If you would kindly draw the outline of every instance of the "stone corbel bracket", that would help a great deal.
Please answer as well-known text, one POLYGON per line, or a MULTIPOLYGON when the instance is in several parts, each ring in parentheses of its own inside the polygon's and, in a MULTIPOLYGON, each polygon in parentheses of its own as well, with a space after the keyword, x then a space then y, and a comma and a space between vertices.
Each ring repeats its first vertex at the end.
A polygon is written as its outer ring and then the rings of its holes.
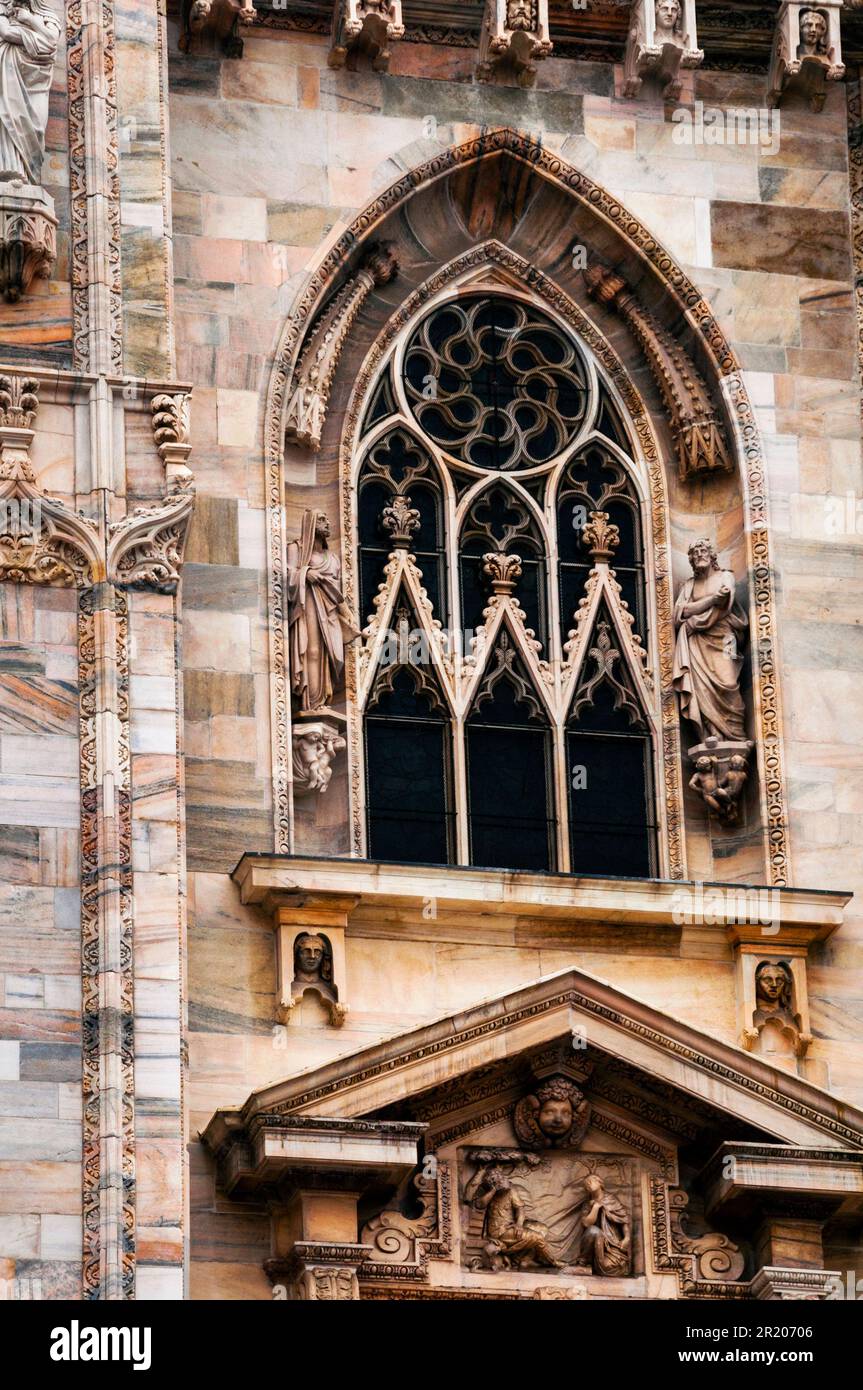
POLYGON ((206 39, 212 39, 227 58, 241 58, 243 53, 243 41, 239 34, 239 25, 255 23, 256 15, 252 0, 182 0, 179 47, 185 54, 202 47, 206 39))
POLYGON ((778 12, 768 76, 767 106, 771 108, 779 106, 786 91, 797 91, 805 96, 812 111, 820 112, 824 107, 828 82, 841 80, 846 73, 842 59, 840 19, 843 6, 842 0, 826 0, 822 3, 801 3, 797 0, 784 0, 778 12))
POLYGON ((30 457, 38 409, 39 381, 31 377, 2 373, 0 381, 0 532, 0 579, 15 582, 83 588, 104 578, 98 523, 42 492, 36 480, 30 457))
POLYGON ((617 312, 624 321, 644 353, 665 404, 678 458, 679 478, 684 481, 697 476, 732 472, 734 467, 720 416, 706 384, 685 350, 639 302, 622 277, 607 267, 595 262, 583 272, 590 296, 617 312))
POLYGON ((330 67, 356 70, 360 57, 368 54, 373 71, 388 72, 390 58, 390 44, 403 38, 405 32, 401 0, 336 0, 333 16, 332 41, 328 62, 330 67))
POLYGON ((9 303, 17 302, 27 294, 35 277, 50 278, 56 259, 56 241, 57 219, 52 198, 40 187, 23 183, 0 183, 0 295, 9 303))
POLYGON ((285 440, 316 451, 320 448, 333 377, 350 330, 366 299, 375 288, 391 281, 398 272, 398 262, 390 246, 381 244, 372 247, 359 269, 334 296, 312 327, 298 354, 297 363, 286 392, 285 440))
POLYGON ((737 981, 739 1044, 748 1050, 769 1055, 771 1063, 791 1071, 798 1070, 797 1059, 803 1058, 812 1042, 808 997, 807 960, 813 942, 825 940, 838 924, 782 920, 778 890, 761 890, 757 912, 745 914, 750 920, 726 924, 726 933, 734 951, 737 981), (758 974, 767 963, 779 968, 788 981, 790 997, 777 1001, 775 1009, 765 1009, 758 995, 758 974), (768 1042, 775 1045, 768 1051, 768 1042))
POLYGON ((663 95, 666 100, 678 100, 681 89, 680 71, 700 67, 705 53, 697 47, 695 0, 633 0, 624 64, 624 95, 628 98, 638 97, 645 75, 663 82, 663 95), (677 17, 665 31, 657 25, 658 9, 669 10, 669 19, 676 3, 677 17))
POLYGON ((534 86, 537 73, 537 62, 551 55, 553 49, 549 29, 548 0, 486 0, 481 32, 476 75, 479 80, 490 81, 500 72, 510 71, 515 73, 520 87, 534 86))
POLYGON ((297 719, 293 724, 292 735, 293 787, 295 796, 301 796, 324 793, 328 788, 333 772, 333 764, 337 755, 346 749, 346 741, 334 719, 297 719))

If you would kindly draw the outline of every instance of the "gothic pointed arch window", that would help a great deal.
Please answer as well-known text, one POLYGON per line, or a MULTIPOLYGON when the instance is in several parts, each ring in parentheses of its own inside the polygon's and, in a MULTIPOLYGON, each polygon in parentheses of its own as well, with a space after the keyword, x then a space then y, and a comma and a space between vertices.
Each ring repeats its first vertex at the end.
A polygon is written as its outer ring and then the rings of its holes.
POLYGON ((649 666, 652 624, 645 536, 646 487, 634 433, 619 393, 585 343, 544 304, 534 303, 523 291, 461 287, 416 318, 390 348, 365 407, 355 472, 359 591, 366 640, 358 654, 357 692, 363 722, 366 852, 372 858, 545 871, 650 876, 661 870, 656 807, 660 746, 655 674, 649 666))

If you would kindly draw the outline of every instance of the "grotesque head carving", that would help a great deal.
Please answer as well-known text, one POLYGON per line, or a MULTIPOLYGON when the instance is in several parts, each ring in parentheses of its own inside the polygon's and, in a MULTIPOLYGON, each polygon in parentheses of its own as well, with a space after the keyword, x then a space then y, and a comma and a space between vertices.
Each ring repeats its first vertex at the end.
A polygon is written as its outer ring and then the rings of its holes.
POLYGON ((296 938, 294 945, 294 978, 304 983, 320 983, 331 985, 333 978, 332 949, 327 937, 309 933, 303 933, 296 938))
POLYGON ((589 1124, 590 1106, 575 1083, 559 1074, 543 1081, 534 1092, 517 1103, 513 1117, 515 1132, 523 1146, 530 1149, 551 1148, 573 1148, 579 1146, 589 1124))

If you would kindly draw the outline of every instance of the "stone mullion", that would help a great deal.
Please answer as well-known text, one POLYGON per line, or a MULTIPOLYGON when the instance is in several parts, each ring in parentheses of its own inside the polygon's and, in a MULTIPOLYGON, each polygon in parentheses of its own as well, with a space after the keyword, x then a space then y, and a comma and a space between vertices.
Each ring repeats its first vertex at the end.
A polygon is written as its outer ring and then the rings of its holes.
POLYGON ((81 64, 81 134, 83 138, 83 191, 86 201, 86 259, 78 263, 77 271, 85 276, 87 299, 86 347, 88 369, 96 375, 108 375, 121 369, 119 254, 119 197, 113 6, 110 0, 81 0, 76 9, 80 16, 81 64))

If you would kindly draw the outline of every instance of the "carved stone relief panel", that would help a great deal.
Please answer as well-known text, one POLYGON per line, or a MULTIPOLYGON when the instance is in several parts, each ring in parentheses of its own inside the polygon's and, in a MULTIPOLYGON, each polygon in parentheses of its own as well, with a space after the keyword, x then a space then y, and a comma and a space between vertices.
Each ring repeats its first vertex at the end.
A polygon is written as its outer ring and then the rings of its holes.
POLYGON ((471 1147, 459 1151, 462 1247, 462 1263, 472 1270, 546 1270, 569 1274, 625 1277, 632 1273, 634 1190, 634 1163, 625 1156, 551 1150, 542 1154, 521 1149, 471 1147))

